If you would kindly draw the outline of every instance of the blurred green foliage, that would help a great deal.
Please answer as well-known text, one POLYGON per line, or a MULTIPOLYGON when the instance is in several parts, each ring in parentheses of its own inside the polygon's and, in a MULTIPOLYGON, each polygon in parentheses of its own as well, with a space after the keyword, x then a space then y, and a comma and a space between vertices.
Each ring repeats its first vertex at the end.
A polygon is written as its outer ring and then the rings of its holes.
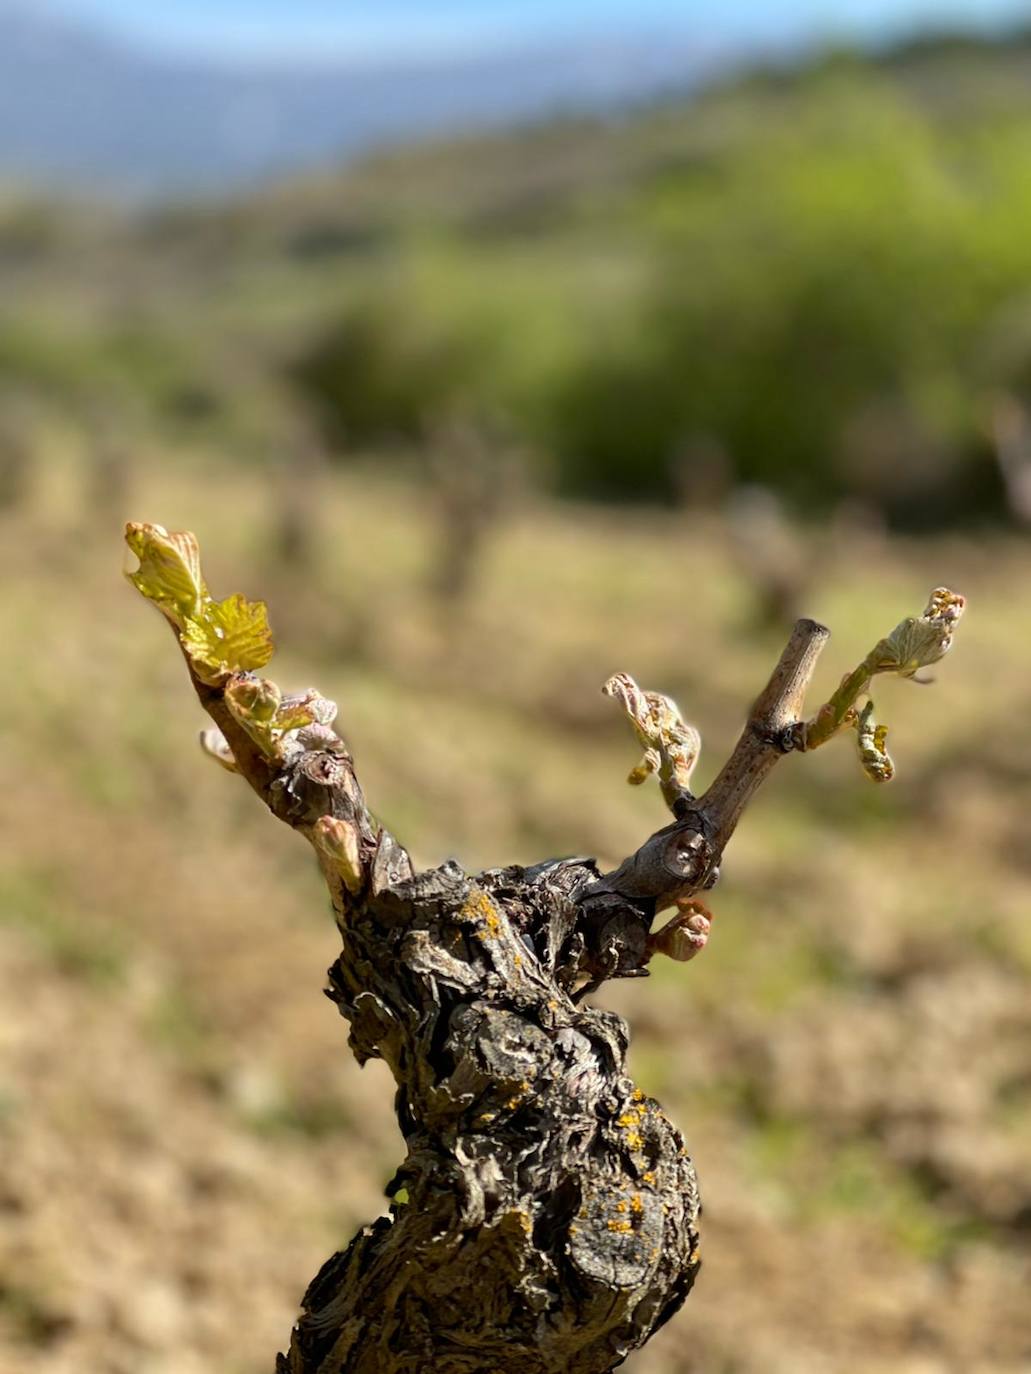
POLYGON ((923 528, 1004 512, 1004 490, 993 448, 992 418, 1000 398, 1031 405, 1031 36, 1001 41, 924 41, 872 58, 839 53, 606 122, 573 121, 384 155, 356 168, 309 177, 222 206, 174 207, 129 217, 46 213, 37 202, 0 205, 0 377, 80 402, 85 393, 130 396, 171 432, 195 431, 251 455, 301 402, 340 453, 418 447, 444 418, 483 420, 518 438, 552 489, 582 497, 657 500, 691 487, 689 468, 708 461, 723 483, 763 483, 814 514, 856 497, 901 526, 923 528))
MULTIPOLYGON (((789 79, 742 82, 684 110, 641 117, 636 165, 614 182, 569 192, 563 213, 530 228, 517 216, 507 237, 492 226, 491 279, 483 280, 482 228, 477 220, 452 225, 431 251, 446 258, 452 290, 448 308, 426 313, 426 302, 374 290, 318 340, 297 375, 331 422, 360 442, 412 433, 433 406, 505 405, 551 456, 556 487, 579 496, 655 498, 671 493, 678 451, 693 446, 723 453, 729 478, 777 487, 801 508, 821 510, 849 495, 867 500, 897 523, 925 527, 1000 508, 1002 491, 989 451, 989 409, 997 390, 1020 391, 1031 381, 1031 330, 1020 326, 1031 303, 1031 101, 1000 96, 989 65, 1018 61, 1019 52, 944 44, 880 65, 849 58, 825 60, 789 79), (484 325, 484 296, 495 306, 499 332, 533 337, 548 311, 567 311, 565 344, 529 382, 506 368, 484 325), (506 279, 536 239, 539 282, 506 300, 506 279), (647 148, 664 121, 677 127, 661 158, 647 148), (609 259, 609 287, 591 294, 600 255, 609 259), (473 231, 481 241, 467 255, 459 246, 473 231), (935 66, 942 89, 923 91, 935 66), (947 99, 950 78, 964 98, 947 99)), ((429 250, 418 238, 407 247, 413 258, 429 250)))
POLYGON ((491 335, 472 319, 448 320, 442 311, 423 313, 401 294, 386 289, 370 300, 362 302, 315 340, 292 369, 292 377, 313 402, 331 439, 339 444, 419 441, 442 413, 474 404, 477 392, 482 392, 490 373, 491 335))
POLYGON ((1001 312, 1031 286, 1031 126, 939 128, 896 90, 869 72, 831 69, 798 82, 789 118, 756 123, 750 138, 730 154, 654 189, 648 209, 657 244, 654 276, 630 322, 607 348, 586 353, 558 390, 556 441, 564 474, 571 485, 601 492, 629 491, 643 467, 651 490, 663 482, 663 465, 682 436, 700 435, 722 444, 737 478, 772 485, 812 509, 849 494, 873 500, 895 519, 926 526, 989 505, 998 492, 986 456, 985 418, 991 388, 1011 383, 985 360, 1001 312))

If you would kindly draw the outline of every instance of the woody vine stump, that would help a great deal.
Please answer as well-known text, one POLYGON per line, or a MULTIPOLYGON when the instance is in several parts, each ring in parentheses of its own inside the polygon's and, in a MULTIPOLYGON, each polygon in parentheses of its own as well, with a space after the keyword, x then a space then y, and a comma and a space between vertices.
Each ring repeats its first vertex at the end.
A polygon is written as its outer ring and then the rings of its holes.
POLYGON ((874 676, 912 676, 948 651, 964 598, 939 587, 921 616, 906 619, 882 640, 810 720, 803 715, 804 694, 829 631, 812 621, 799 620, 727 763, 701 798, 689 790, 701 740, 670 701, 620 673, 604 687, 624 707, 645 753, 630 782, 656 775, 674 819, 609 874, 588 859, 558 860, 467 875, 456 862, 416 874, 406 850, 368 810, 347 745, 333 728, 337 707, 313 690, 289 696, 260 675, 274 652, 265 607, 236 595, 216 602, 204 586, 195 536, 132 523, 125 536, 140 565, 130 580, 163 612, 176 634, 199 700, 213 722, 201 742, 223 767, 242 776, 275 815, 312 843, 330 891, 343 946, 326 990, 350 1025, 349 1044, 359 1063, 382 1057, 397 1081, 396 1111, 408 1152, 388 1189, 391 1211, 367 1226, 311 1282, 279 1374, 608 1374, 670 1319, 689 1293, 699 1267, 697 1180, 681 1134, 624 1072, 630 1031, 623 1020, 582 1000, 608 978, 642 976, 657 954, 688 961, 706 945, 711 921, 697 894, 716 883, 721 855, 750 797, 780 757, 814 749, 842 731, 853 731, 864 771, 879 783, 894 772, 868 693, 874 676))

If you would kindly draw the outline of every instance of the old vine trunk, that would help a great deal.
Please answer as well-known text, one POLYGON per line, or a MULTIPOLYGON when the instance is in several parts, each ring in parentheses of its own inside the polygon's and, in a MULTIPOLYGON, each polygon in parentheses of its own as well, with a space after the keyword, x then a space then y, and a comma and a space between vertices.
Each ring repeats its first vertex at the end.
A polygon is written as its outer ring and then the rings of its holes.
POLYGON ((242 775, 275 815, 312 842, 330 889, 342 943, 327 992, 350 1024, 350 1045, 359 1062, 381 1057, 396 1077, 396 1111, 408 1151, 390 1186, 391 1210, 361 1231, 312 1281, 277 1374, 606 1374, 670 1319, 690 1291, 699 1267, 697 1182, 681 1134, 624 1071, 630 1031, 623 1020, 582 1000, 608 977, 644 976, 652 956, 688 959, 705 944, 709 919, 694 894, 715 884, 724 847, 751 795, 783 754, 815 748, 844 728, 855 728, 862 766, 878 781, 892 776, 882 728, 855 705, 878 673, 909 675, 947 651, 963 598, 937 588, 923 617, 906 619, 872 651, 809 722, 801 716, 806 687, 828 632, 814 621, 799 621, 727 764, 700 799, 688 788, 700 741, 670 701, 617 674, 605 688, 624 705, 646 753, 631 781, 655 772, 675 819, 607 875, 586 858, 467 874, 454 862, 416 874, 406 851, 367 809, 348 748, 331 726, 337 709, 313 690, 290 697, 256 673, 273 654, 264 607, 235 596, 216 603, 206 591, 194 536, 131 524, 126 538, 142 564, 132 580, 174 626, 200 701, 214 722, 204 746, 225 768, 242 775), (674 917, 653 933, 655 916, 671 907, 674 917))

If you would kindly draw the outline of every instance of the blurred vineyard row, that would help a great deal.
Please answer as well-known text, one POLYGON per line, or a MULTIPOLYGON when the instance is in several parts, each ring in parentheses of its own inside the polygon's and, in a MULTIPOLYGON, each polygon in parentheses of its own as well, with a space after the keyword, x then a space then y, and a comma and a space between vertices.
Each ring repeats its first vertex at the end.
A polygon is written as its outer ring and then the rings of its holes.
POLYGON ((9 192, 0 207, 0 384, 29 409, 41 400, 98 423, 216 441, 245 462, 264 463, 302 429, 347 462, 373 449, 410 465, 460 428, 466 436, 463 466, 480 450, 486 488, 527 480, 575 496, 719 502, 741 484, 760 484, 805 513, 858 504, 898 527, 931 528, 960 521, 1031 515, 1031 37, 1004 42, 922 42, 874 58, 840 55, 726 84, 689 105, 671 101, 607 123, 558 122, 512 134, 385 155, 358 168, 275 187, 244 201, 135 212, 49 204, 9 192))

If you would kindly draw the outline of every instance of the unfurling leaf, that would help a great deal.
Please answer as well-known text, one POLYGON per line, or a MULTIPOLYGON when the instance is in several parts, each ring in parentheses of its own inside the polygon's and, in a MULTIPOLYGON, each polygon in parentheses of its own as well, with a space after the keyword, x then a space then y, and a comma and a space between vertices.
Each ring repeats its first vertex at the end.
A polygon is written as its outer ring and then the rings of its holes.
POLYGON ((321 696, 317 689, 309 688, 306 692, 291 695, 285 698, 276 714, 274 723, 277 730, 284 731, 299 730, 311 725, 330 726, 336 718, 337 708, 335 703, 321 696))
POLYGON ((795 747, 810 751, 827 742, 844 726, 863 723, 860 750, 868 775, 879 781, 886 781, 894 774, 893 764, 884 749, 886 727, 873 725, 869 706, 860 716, 854 703, 868 690, 872 677, 883 674, 895 674, 912 679, 918 670, 940 660, 951 647, 956 624, 965 610, 965 598, 943 587, 933 589, 922 616, 906 618, 887 636, 879 641, 861 663, 845 677, 832 696, 809 721, 795 728, 795 747))
POLYGON ((187 620, 182 630, 181 639, 198 677, 209 685, 219 685, 230 673, 260 669, 270 662, 274 649, 265 603, 250 602, 238 593, 220 602, 208 602, 197 617, 187 620))
POLYGON ((129 523, 126 528, 126 543, 139 560, 139 569, 126 575, 143 595, 154 602, 181 629, 186 621, 198 613, 207 597, 200 567, 199 547, 195 535, 186 531, 169 533, 163 526, 143 523, 129 523))
POLYGON ((639 785, 652 774, 657 774, 664 798, 671 807, 689 792, 690 779, 700 753, 701 739, 697 730, 683 720, 674 701, 659 693, 643 691, 629 674, 619 673, 608 680, 602 690, 604 694, 618 699, 632 723, 638 739, 645 750, 643 758, 627 777, 630 784, 639 785))
POLYGON ((268 680, 256 677, 240 677, 235 679, 226 687, 225 696, 228 705, 238 720, 270 727, 276 718, 282 701, 281 692, 276 684, 268 680))
POLYGON ((905 618, 879 646, 875 652, 882 651, 876 672, 887 671, 910 677, 921 668, 939 661, 951 647, 956 624, 965 610, 965 598, 945 588, 937 588, 932 591, 927 607, 920 618, 905 618))
POLYGON ((347 746, 326 722, 336 719, 336 704, 324 698, 314 689, 283 699, 277 684, 250 674, 239 674, 231 677, 224 690, 225 700, 234 718, 248 733, 267 757, 283 760, 289 746, 298 749, 317 749, 329 752, 344 752, 347 746))
POLYGON ((876 723, 873 716, 874 704, 871 700, 855 717, 855 726, 857 733, 857 745, 861 764, 866 774, 872 781, 879 782, 889 781, 893 778, 895 770, 893 761, 887 751, 886 744, 888 729, 886 725, 876 723))
POLYGON ((354 823, 324 814, 313 826, 313 841, 320 856, 337 872, 352 895, 359 893, 364 883, 364 874, 361 858, 359 833, 354 823))
POLYGON ((214 760, 229 772, 238 773, 238 768, 230 747, 218 727, 210 727, 200 732, 200 742, 203 752, 214 760))
POLYGON ((281 692, 276 684, 265 679, 251 676, 239 676, 231 679, 225 688, 225 701, 235 719, 251 736, 267 756, 272 756, 277 752, 273 725, 281 703, 281 692))

